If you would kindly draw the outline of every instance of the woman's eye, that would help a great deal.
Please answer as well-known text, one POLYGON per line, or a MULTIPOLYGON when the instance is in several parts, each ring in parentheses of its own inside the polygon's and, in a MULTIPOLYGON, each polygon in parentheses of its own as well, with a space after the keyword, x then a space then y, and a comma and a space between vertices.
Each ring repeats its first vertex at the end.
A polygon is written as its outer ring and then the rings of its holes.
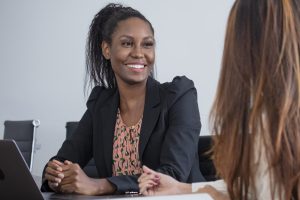
POLYGON ((132 46, 132 42, 128 41, 124 41, 123 43, 122 41, 122 46, 127 47, 131 47, 132 46))
POLYGON ((152 48, 154 46, 154 42, 145 42, 143 46, 146 48, 152 48))

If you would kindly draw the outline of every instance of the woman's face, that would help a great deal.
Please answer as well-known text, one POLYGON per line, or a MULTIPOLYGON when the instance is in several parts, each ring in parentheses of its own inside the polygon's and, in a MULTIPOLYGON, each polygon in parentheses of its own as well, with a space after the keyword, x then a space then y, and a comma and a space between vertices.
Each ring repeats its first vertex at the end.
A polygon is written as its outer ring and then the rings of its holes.
POLYGON ((112 67, 116 77, 118 84, 123 83, 130 84, 130 85, 138 83, 146 82, 151 70, 152 70, 155 59, 155 43, 154 36, 152 32, 148 23, 136 17, 133 17, 119 22, 112 36, 112 41, 111 45, 110 45, 103 41, 102 48, 102 52, 106 59, 110 59, 112 67))

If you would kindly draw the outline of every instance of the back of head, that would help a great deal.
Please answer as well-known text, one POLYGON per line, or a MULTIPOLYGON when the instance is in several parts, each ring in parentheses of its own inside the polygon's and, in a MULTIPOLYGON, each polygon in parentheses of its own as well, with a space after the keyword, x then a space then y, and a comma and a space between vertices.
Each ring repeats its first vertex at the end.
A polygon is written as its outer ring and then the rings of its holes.
POLYGON ((102 8, 95 16, 90 26, 86 47, 86 76, 85 87, 98 85, 103 86, 107 88, 116 88, 116 83, 115 76, 111 66, 110 60, 105 59, 102 53, 101 45, 103 41, 107 42, 110 45, 112 41, 112 35, 116 29, 117 26, 120 21, 125 20, 132 17, 136 17, 148 23, 151 30, 154 35, 154 30, 151 23, 138 11, 130 7, 122 6, 124 5, 111 3, 102 8))
POLYGON ((255 138, 260 139, 266 151, 266 161, 270 169, 272 177, 271 192, 273 196, 276 190, 283 199, 300 198, 299 178, 300 168, 300 0, 236 0, 231 11, 228 21, 223 56, 222 67, 216 97, 211 113, 211 119, 213 131, 216 135, 214 150, 215 165, 221 177, 225 179, 232 199, 247 199, 247 193, 253 189, 255 194, 254 176, 257 169, 254 164, 255 138))

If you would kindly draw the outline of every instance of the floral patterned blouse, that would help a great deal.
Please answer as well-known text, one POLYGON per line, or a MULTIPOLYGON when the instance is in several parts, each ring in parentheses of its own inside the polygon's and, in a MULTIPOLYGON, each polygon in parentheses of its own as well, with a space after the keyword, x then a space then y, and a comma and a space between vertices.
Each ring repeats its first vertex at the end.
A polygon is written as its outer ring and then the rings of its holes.
POLYGON ((123 121, 121 117, 120 110, 118 109, 117 117, 116 122, 113 143, 113 162, 112 166, 113 170, 113 176, 126 175, 133 175, 142 173, 141 163, 139 159, 138 149, 142 119, 142 117, 136 125, 131 126, 127 126, 123 121))

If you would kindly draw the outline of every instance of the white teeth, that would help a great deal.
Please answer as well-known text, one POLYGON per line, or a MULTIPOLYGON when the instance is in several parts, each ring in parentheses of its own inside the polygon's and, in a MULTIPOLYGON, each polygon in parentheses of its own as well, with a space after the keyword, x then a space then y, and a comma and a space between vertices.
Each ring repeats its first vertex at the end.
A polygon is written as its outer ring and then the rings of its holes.
POLYGON ((126 65, 130 68, 132 68, 141 69, 145 67, 144 65, 126 65))

